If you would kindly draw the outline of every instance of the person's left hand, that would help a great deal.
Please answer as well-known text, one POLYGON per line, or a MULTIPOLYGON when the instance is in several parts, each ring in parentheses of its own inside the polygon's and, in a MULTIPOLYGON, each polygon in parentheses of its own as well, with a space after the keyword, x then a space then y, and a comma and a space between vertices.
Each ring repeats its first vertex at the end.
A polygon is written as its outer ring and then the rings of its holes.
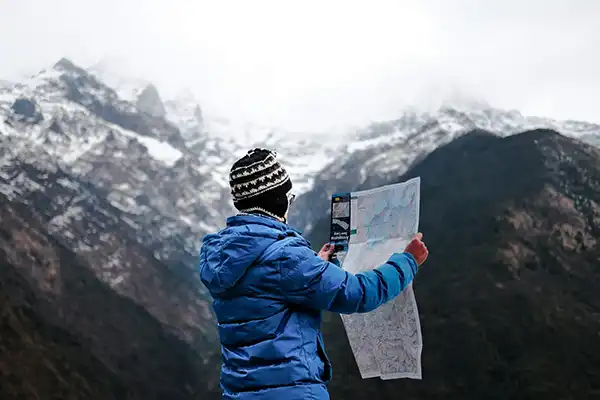
POLYGON ((318 253, 318 256, 325 261, 329 261, 331 256, 334 252, 335 246, 329 243, 326 243, 321 249, 318 253))

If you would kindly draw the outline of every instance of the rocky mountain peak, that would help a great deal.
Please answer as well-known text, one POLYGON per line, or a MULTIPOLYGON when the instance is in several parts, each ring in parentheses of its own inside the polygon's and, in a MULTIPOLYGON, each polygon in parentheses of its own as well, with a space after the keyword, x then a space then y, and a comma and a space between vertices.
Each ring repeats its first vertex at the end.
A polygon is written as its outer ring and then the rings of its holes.
POLYGON ((63 57, 53 65, 53 68, 57 70, 66 71, 76 71, 80 72, 84 70, 78 66, 73 62, 69 59, 63 57))
POLYGON ((16 122, 23 122, 31 124, 36 124, 42 121, 44 118, 38 103, 34 99, 26 98, 22 97, 15 100, 11 106, 11 114, 9 114, 9 120, 16 122))
POLYGON ((157 89, 153 84, 149 84, 142 90, 138 97, 136 102, 136 106, 139 110, 154 116, 159 117, 165 117, 166 113, 165 107, 157 89))
POLYGON ((165 101, 166 114, 166 118, 175 124, 181 130, 182 134, 187 140, 192 142, 192 147, 200 141, 204 141, 206 137, 204 116, 199 102, 191 90, 185 89, 177 94, 174 98, 165 101))

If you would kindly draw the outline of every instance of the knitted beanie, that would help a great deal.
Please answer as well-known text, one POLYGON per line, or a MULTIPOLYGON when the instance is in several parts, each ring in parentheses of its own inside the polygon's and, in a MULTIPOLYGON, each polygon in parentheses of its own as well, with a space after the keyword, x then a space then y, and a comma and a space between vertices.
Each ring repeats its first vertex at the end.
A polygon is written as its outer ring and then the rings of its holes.
POLYGON ((276 159, 276 152, 264 149, 257 148, 251 150, 244 156, 233 164, 230 172, 229 181, 235 207, 241 212, 259 212, 283 220, 288 208, 288 200, 287 193, 293 188, 289 175, 276 159))

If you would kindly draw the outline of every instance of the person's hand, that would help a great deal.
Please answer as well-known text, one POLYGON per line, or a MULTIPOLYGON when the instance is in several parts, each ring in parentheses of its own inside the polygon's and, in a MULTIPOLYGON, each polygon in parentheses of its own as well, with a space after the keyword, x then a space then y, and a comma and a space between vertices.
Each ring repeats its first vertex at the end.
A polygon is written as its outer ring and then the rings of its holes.
POLYGON ((410 253, 414 257, 416 261, 419 266, 424 263, 428 256, 428 249, 422 241, 423 233, 418 233, 405 248, 404 252, 410 253))
POLYGON ((318 256, 325 261, 329 261, 331 256, 334 252, 335 246, 329 243, 326 243, 321 249, 318 253, 318 256))

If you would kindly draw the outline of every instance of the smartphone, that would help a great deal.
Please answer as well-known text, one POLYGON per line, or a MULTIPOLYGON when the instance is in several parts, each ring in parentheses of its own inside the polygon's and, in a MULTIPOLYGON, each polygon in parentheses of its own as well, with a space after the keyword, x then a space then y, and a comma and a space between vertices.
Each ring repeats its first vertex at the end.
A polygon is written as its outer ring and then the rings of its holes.
POLYGON ((347 251, 350 238, 350 218, 351 209, 350 204, 351 198, 350 193, 332 194, 331 203, 330 239, 330 244, 334 245, 334 251, 331 257, 331 261, 335 262, 336 261, 343 262, 343 257, 347 251))

